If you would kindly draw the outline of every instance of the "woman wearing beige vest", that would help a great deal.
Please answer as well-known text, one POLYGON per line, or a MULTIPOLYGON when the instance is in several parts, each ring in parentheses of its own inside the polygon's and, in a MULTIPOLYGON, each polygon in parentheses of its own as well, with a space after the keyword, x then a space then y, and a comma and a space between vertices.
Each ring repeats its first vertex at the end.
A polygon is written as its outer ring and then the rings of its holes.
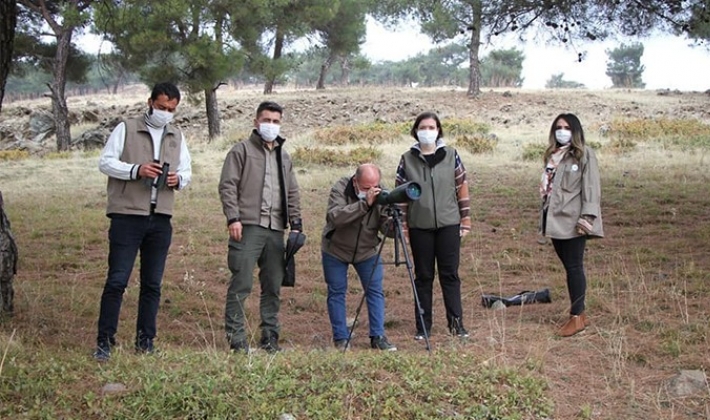
POLYGON ((559 331, 559 335, 565 337, 571 336, 585 329, 589 322, 585 313, 586 279, 583 262, 587 238, 603 238, 603 231, 600 204, 601 197, 600 176, 596 157, 593 150, 586 145, 582 125, 575 115, 567 113, 556 117, 549 131, 549 145, 544 154, 545 167, 541 179, 540 192, 542 199, 541 231, 544 236, 551 238, 554 248, 566 271, 566 279, 571 303, 570 318, 559 331))

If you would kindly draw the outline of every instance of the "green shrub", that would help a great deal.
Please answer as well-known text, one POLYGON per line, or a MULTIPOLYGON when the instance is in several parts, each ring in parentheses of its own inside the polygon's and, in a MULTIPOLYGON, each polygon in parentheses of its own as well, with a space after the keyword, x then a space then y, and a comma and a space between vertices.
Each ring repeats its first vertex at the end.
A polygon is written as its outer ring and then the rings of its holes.
POLYGON ((522 159, 528 161, 537 161, 542 162, 545 150, 547 149, 547 144, 531 143, 527 143, 523 148, 522 159))
POLYGON ((452 138, 464 135, 476 135, 487 134, 490 132, 490 128, 487 124, 463 119, 449 119, 442 121, 442 128, 446 136, 452 138))
POLYGON ((626 153, 631 151, 636 148, 636 142, 630 139, 620 138, 615 138, 608 144, 608 149, 615 153, 626 153))
POLYGON ((370 146, 368 147, 359 147, 349 150, 338 150, 330 148, 320 148, 300 147, 296 149, 292 155, 293 162, 298 165, 320 165, 341 167, 346 166, 353 166, 364 163, 375 162, 383 153, 375 147, 370 146))
POLYGON ((590 147, 595 150, 599 150, 602 149, 603 146, 601 142, 595 141, 586 141, 586 145, 590 147))
POLYGON ((472 134, 468 135, 461 135, 456 138, 455 142, 455 146, 460 149, 464 149, 473 154, 480 154, 494 151, 498 142, 496 138, 492 136, 483 134, 472 134))

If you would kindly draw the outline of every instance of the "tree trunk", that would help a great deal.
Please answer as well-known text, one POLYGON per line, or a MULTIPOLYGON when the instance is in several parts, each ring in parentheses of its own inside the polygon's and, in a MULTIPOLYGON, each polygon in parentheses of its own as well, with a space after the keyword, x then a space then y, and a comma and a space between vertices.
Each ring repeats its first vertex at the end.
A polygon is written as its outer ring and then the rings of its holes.
POLYGON ((122 67, 120 71, 119 69, 119 74, 116 78, 113 84, 112 90, 110 93, 114 95, 117 94, 119 86, 121 85, 125 75, 125 71, 122 67))
POLYGON ((64 151, 69 150, 71 143, 70 123, 68 117, 68 108, 66 102, 65 92, 66 84, 66 69, 72 36, 74 27, 62 28, 61 32, 57 34, 57 49, 53 65, 53 79, 49 86, 52 97, 52 110, 54 119, 58 151, 64 151))
POLYGON ((208 123, 208 137, 210 141, 221 135, 220 118, 216 91, 219 86, 218 84, 216 88, 210 89, 204 89, 206 111, 208 123))
POLYGON ((316 89, 319 90, 325 89, 325 79, 334 59, 332 52, 321 66, 321 71, 317 83, 316 89))
POLYGON ((350 72, 350 61, 348 57, 343 57, 341 61, 341 66, 340 85, 343 86, 348 86, 349 84, 350 78, 349 80, 350 72))
POLYGON ((17 2, 8 0, 0 0, 0 113, 2 110, 2 105, 4 97, 6 83, 12 61, 12 57, 15 34, 15 30, 17 21, 17 2))
POLYGON ((10 223, 6 215, 1 190, 0 193, 0 320, 5 315, 11 315, 13 311, 13 300, 14 294, 12 281, 17 271, 17 263, 18 251, 10 227, 10 223))
POLYGON ((481 78, 479 57, 480 42, 482 5, 480 0, 472 1, 472 21, 471 38, 469 48, 469 63, 470 67, 469 74, 469 85, 467 93, 467 96, 474 98, 478 98, 481 92, 480 90, 481 78))
POLYGON ((275 69, 278 68, 277 61, 281 58, 284 45, 285 41, 285 34, 281 28, 277 27, 276 31, 274 49, 272 68, 271 72, 267 75, 263 94, 269 94, 273 93, 273 88, 277 75, 275 69))

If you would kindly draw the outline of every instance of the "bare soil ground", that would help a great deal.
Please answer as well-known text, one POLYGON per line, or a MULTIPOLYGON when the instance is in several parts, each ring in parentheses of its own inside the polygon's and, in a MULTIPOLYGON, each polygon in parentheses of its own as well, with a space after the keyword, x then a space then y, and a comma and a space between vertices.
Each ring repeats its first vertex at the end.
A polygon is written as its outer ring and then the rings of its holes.
MULTIPOLYGON (((298 146, 319 126, 411 121, 422 110, 435 110, 443 118, 461 118, 488 123, 500 139, 500 154, 464 156, 471 181, 474 230, 462 245, 460 270, 466 325, 472 336, 463 344, 447 335, 441 293, 435 286, 434 327, 431 338, 432 350, 454 347, 477 357, 477 364, 524 365, 545 377, 556 406, 555 419, 685 419, 710 418, 710 392, 686 398, 670 396, 664 383, 682 368, 708 370, 710 352, 708 295, 710 289, 710 214, 708 204, 707 150, 686 152, 643 148, 629 155, 600 152, 606 239, 589 242, 586 259, 589 290, 586 307, 592 325, 576 337, 561 339, 554 334, 567 317, 568 305, 563 270, 549 243, 541 244, 537 232, 537 184, 539 165, 519 159, 520 146, 530 142, 543 142, 552 119, 562 111, 579 115, 591 139, 600 142, 599 129, 620 118, 693 118, 710 124, 710 97, 701 93, 672 93, 665 95, 642 91, 485 91, 480 100, 468 100, 463 92, 450 89, 343 90, 284 92, 270 97, 286 107, 284 131, 298 146), (494 311, 480 306, 481 293, 508 294, 550 287, 554 302, 494 311)), ((93 344, 98 301, 105 274, 106 232, 82 232, 83 225, 105 230, 103 184, 91 158, 60 164, 48 162, 50 169, 35 170, 44 177, 61 170, 77 186, 73 204, 47 186, 29 188, 14 177, 36 177, 22 164, 0 163, 3 191, 23 257, 17 279, 18 313, 2 330, 24 329, 26 346, 78 349, 88 354, 93 344), (26 217, 39 205, 56 215, 75 209, 78 219, 64 226, 26 217), (65 289, 64 297, 47 293, 65 289), (41 233, 43 222, 53 228, 41 233), (93 174, 78 182, 88 170, 93 174)), ((164 300, 159 317, 159 345, 227 348, 220 328, 227 282, 225 229, 216 192, 216 178, 224 152, 207 143, 200 108, 185 103, 179 114, 195 151, 195 184, 178 199, 173 244, 165 276, 164 300)), ((286 349, 328 349, 331 340, 320 261, 319 238, 330 183, 353 169, 299 168, 308 245, 299 253, 297 287, 282 290, 282 339, 286 349)), ((401 351, 427 354, 423 344, 414 340, 412 287, 406 266, 386 266, 387 334, 401 351)), ((221 98, 226 143, 241 137, 250 126, 253 110, 262 97, 254 91, 229 91, 221 98)), ((69 105, 94 107, 105 118, 137 111, 145 101, 134 95, 123 103, 112 97, 74 98, 69 105)), ((124 299, 119 340, 129 344, 136 307, 137 287, 135 280, 124 299)), ((367 314, 364 308, 355 329, 354 351, 367 351, 367 314)), ((409 144, 403 139, 393 156, 386 156, 381 163, 390 184, 397 157, 409 144)), ((353 317, 362 292, 351 271, 349 314, 353 317)), ((2 118, 7 123, 35 104, 9 104, 2 118)), ((254 339, 258 340, 258 296, 248 300, 254 339)), ((393 261, 390 243, 385 248, 385 260, 393 261)), ((462 367, 462 376, 477 365, 462 367)))

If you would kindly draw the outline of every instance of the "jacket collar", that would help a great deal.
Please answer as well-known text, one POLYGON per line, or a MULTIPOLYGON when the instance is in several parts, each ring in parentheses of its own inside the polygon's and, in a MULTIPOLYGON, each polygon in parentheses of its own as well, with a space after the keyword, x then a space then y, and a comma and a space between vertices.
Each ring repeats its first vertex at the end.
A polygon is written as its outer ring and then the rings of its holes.
MULTIPOLYGON (((433 161, 430 166, 433 167, 439 163, 445 158, 446 154, 445 144, 442 138, 436 140, 436 149, 435 149, 433 161)), ((428 163, 427 161, 421 153, 421 149, 419 143, 415 143, 411 148, 412 154, 417 157, 423 161, 428 163)))
POLYGON ((354 178, 350 177, 346 185, 345 192, 344 192, 347 198, 348 197, 354 200, 358 200, 357 193, 356 191, 355 191, 353 179, 354 178))

